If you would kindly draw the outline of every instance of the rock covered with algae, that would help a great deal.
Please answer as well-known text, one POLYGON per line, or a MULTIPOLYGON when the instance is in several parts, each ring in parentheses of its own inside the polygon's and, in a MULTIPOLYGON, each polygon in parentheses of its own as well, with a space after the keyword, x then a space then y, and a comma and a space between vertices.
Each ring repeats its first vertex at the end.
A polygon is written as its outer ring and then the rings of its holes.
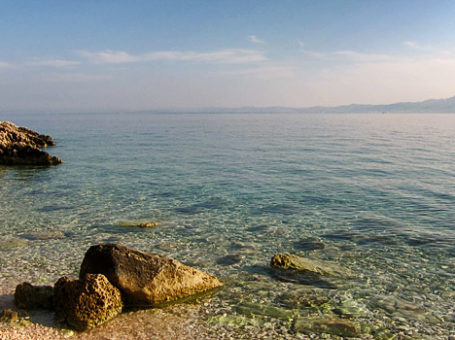
POLYGON ((55 165, 63 162, 58 157, 52 156, 40 149, 43 148, 56 145, 50 136, 40 134, 24 127, 20 127, 10 122, 0 122, 0 164, 5 165, 55 165))
POLYGON ((302 257, 292 254, 276 254, 272 257, 270 265, 275 268, 284 269, 292 269, 300 271, 306 272, 317 275, 342 276, 346 273, 346 269, 344 269, 334 264, 322 261, 317 261, 302 257))

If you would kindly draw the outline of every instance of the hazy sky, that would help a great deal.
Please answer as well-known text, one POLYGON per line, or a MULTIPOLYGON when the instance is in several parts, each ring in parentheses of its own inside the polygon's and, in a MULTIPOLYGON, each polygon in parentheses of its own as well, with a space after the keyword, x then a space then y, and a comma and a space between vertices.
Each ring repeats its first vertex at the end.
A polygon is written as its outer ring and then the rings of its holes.
POLYGON ((314 0, 287 1, 209 0, 200 1, 102 0, 29 1, 2 0, 0 4, 0 111, 85 111, 207 107, 218 106, 295 106, 334 105, 354 103, 388 103, 455 96, 455 1, 401 0, 356 1, 314 0))

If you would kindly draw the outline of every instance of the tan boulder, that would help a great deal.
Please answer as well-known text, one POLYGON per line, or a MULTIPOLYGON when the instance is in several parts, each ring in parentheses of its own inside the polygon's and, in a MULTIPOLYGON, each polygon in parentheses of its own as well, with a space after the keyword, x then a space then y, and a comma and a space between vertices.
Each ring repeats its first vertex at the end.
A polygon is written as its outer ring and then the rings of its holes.
POLYGON ((87 273, 99 273, 105 275, 113 285, 120 290, 126 304, 136 306, 155 306, 174 300, 210 290, 221 286, 222 284, 217 278, 191 267, 185 265, 173 259, 158 255, 140 251, 117 244, 103 244, 90 247, 85 256, 81 266, 80 277, 84 277, 87 273))
POLYGON ((100 274, 89 274, 80 280, 71 280, 66 277, 59 278, 54 287, 54 305, 57 318, 76 330, 81 331, 87 330, 100 325, 105 322, 113 318, 122 311, 122 301, 120 291, 109 282, 106 277, 100 274))

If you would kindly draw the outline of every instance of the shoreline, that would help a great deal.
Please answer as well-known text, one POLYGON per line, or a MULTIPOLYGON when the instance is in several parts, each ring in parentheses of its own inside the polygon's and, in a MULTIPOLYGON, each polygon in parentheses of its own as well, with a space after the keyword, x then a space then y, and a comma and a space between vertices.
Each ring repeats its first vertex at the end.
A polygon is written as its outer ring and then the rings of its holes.
MULTIPOLYGON (((273 338, 288 339, 310 339, 308 335, 297 333, 291 333, 282 328, 276 330, 271 323, 269 327, 212 325, 205 319, 210 313, 209 304, 202 301, 201 305, 182 303, 160 308, 123 312, 113 319, 96 328, 83 332, 76 332, 68 329, 62 328, 55 324, 53 311, 40 310, 28 311, 26 326, 7 324, 0 321, 0 332, 2 340, 31 339, 88 339, 92 340, 113 339, 220 339, 269 339, 273 338)), ((14 305, 13 298, 14 290, 6 291, 3 287, 0 292, 0 310, 7 309, 18 310, 14 305)), ((319 339, 319 336, 311 336, 312 339, 319 339)))

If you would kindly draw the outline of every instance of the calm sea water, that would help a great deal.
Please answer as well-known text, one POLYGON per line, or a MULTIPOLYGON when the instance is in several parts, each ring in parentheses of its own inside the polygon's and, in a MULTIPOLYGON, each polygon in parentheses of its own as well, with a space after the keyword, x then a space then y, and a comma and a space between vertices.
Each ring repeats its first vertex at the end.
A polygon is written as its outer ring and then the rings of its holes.
POLYGON ((219 276, 228 285, 206 302, 221 310, 210 317, 210 322, 235 325, 277 322, 291 327, 297 318, 334 317, 349 319, 359 324, 363 333, 383 338, 400 332, 413 337, 444 338, 455 331, 455 115, 391 114, 350 114, 328 115, 291 114, 89 114, 0 115, 0 120, 10 120, 54 137, 58 145, 48 151, 62 158, 65 163, 51 168, 0 168, 0 285, 11 287, 25 279, 34 283, 53 283, 62 275, 76 275, 84 253, 90 245, 102 242, 118 242, 147 251, 169 256, 219 276), (316 282, 278 275, 269 269, 270 258, 276 252, 289 252, 345 267, 346 276, 316 282), (143 230, 122 224, 157 221, 158 227, 143 230), (325 303, 305 301, 307 296, 320 297, 325 303))

